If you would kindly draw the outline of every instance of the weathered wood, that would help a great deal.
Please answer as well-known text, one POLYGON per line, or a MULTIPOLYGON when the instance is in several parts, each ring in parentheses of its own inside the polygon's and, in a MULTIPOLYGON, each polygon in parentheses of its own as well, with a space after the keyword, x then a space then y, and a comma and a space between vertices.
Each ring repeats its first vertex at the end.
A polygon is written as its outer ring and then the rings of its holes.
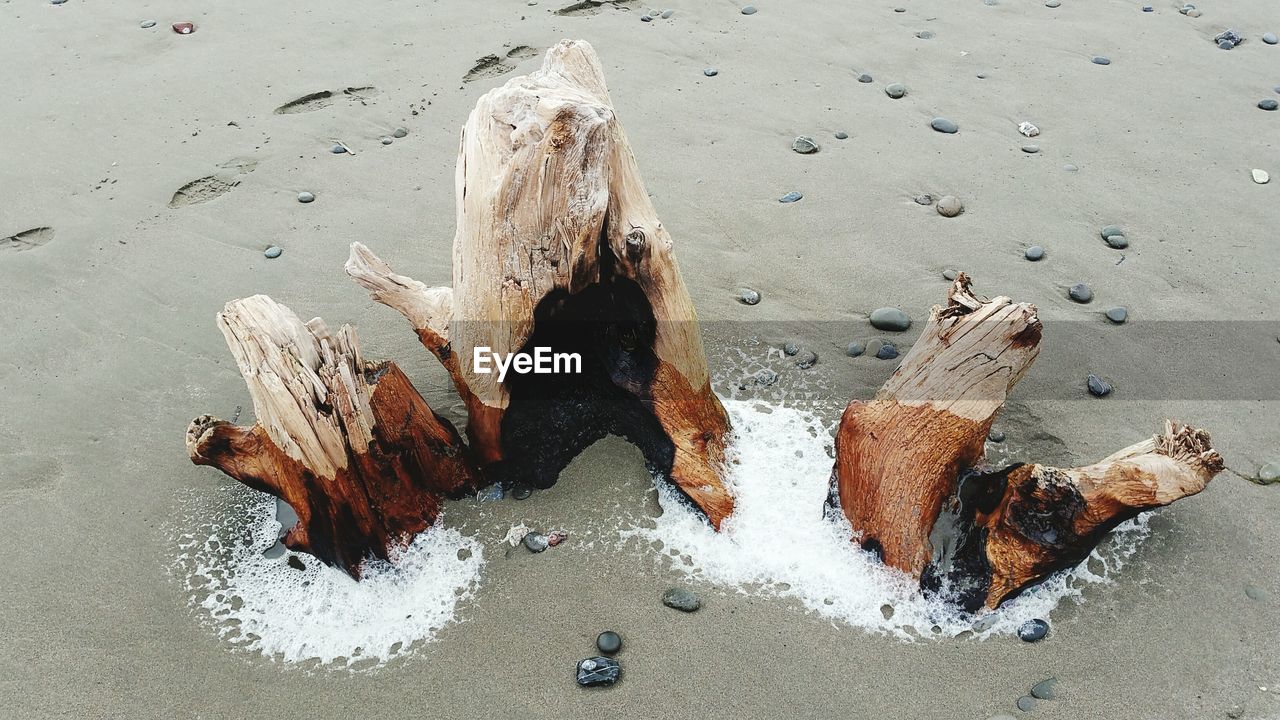
POLYGON ((310 553, 358 578, 362 562, 369 557, 386 558, 390 550, 433 524, 443 498, 462 495, 478 486, 478 477, 466 458, 465 448, 455 428, 430 409, 395 363, 365 363, 351 325, 331 334, 319 317, 304 324, 291 310, 262 295, 229 302, 216 319, 249 389, 257 420, 253 427, 239 427, 206 415, 194 420, 187 431, 187 450, 194 464, 214 466, 244 484, 285 500, 299 518, 284 540, 287 547, 310 553))
POLYGON ((487 477, 511 485, 551 486, 564 466, 586 446, 609 433, 624 436, 641 448, 650 466, 674 482, 718 527, 734 506, 722 478, 728 418, 711 388, 694 308, 674 260, 672 239, 657 217, 608 94, 599 61, 589 43, 566 40, 549 49, 541 69, 482 96, 462 131, 456 177, 457 229, 453 244, 453 287, 432 289, 395 273, 363 245, 354 244, 346 270, 379 301, 403 313, 450 374, 469 412, 467 431, 473 455, 483 463, 487 477), (582 356, 581 374, 498 376, 477 371, 472 360, 477 347, 498 354, 531 351, 535 346, 582 356))
POLYGON ((1033 306, 999 297, 986 301, 974 295, 963 272, 955 281, 946 307, 935 307, 926 328, 901 365, 870 402, 851 401, 837 430, 832 499, 849 519, 862 546, 880 556, 885 563, 919 579, 924 589, 941 593, 970 610, 996 606, 1057 571, 1080 563, 1110 529, 1139 513, 1199 492, 1223 466, 1205 431, 1169 423, 1165 434, 1127 448, 1092 466, 1066 470, 1037 465, 1017 465, 994 472, 980 471, 987 434, 1007 395, 1037 356, 1042 329, 1033 306))

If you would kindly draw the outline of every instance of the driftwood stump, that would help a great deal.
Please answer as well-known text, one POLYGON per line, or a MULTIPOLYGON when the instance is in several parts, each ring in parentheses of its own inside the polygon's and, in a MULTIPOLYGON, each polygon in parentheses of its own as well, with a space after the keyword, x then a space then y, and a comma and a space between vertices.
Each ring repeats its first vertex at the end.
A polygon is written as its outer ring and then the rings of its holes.
POLYGON ((478 482, 456 429, 430 409, 395 363, 363 361, 353 327, 345 324, 335 336, 318 318, 304 324, 293 312, 263 295, 229 302, 216 320, 247 384, 258 422, 253 427, 240 427, 205 415, 191 422, 186 438, 188 453, 194 463, 213 466, 252 488, 284 499, 299 517, 283 541, 291 549, 307 552, 359 579, 361 563, 369 557, 386 558, 390 549, 433 525, 443 499, 473 491, 478 482))
POLYGON ((674 259, 672 241, 651 204, 626 137, 614 111, 596 53, 586 41, 564 41, 548 50, 541 69, 482 96, 462 131, 456 177, 457 215, 452 288, 431 288, 398 274, 361 244, 354 244, 346 271, 378 301, 401 312, 448 371, 468 410, 467 433, 471 450, 490 482, 546 488, 581 450, 607 434, 622 435, 640 448, 651 468, 667 477, 718 526, 734 507, 721 475, 729 419, 711 388, 695 311, 674 259), (504 379, 476 368, 476 353, 532 353, 537 348, 581 356, 581 373, 509 374, 504 379))
POLYGON ((1139 513, 1200 492, 1223 465, 1206 432, 1168 422, 1165 432, 1085 468, 1059 469, 1036 465, 1016 465, 994 472, 979 472, 986 437, 1006 397, 1037 356, 1042 330, 1034 306, 999 297, 985 301, 971 292, 969 279, 961 273, 950 290, 947 306, 934 308, 924 332, 895 372, 870 402, 852 401, 843 414, 837 433, 832 499, 849 519, 862 546, 878 555, 887 564, 920 579, 924 590, 940 592, 970 610, 996 606, 1056 571, 1079 564, 1110 529, 1139 513))

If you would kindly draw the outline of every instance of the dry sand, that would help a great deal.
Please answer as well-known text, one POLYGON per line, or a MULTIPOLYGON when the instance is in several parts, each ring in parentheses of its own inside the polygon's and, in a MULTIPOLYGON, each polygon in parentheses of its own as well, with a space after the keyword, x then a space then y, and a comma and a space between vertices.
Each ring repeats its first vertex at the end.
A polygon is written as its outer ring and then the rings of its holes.
MULTIPOLYGON (((369 355, 397 358, 435 408, 457 410, 446 383, 399 318, 373 303, 340 272, 349 242, 365 241, 404 272, 431 284, 448 283, 457 131, 479 94, 540 62, 517 51, 508 75, 461 82, 478 57, 584 37, 600 51, 615 102, 706 326, 709 346, 728 345, 752 322, 768 343, 796 340, 819 351, 820 401, 868 396, 893 364, 840 354, 848 340, 876 337, 863 318, 875 307, 895 304, 920 319, 945 293, 944 268, 968 270, 982 290, 1036 303, 1046 321, 1046 357, 1019 388, 1001 425, 1027 454, 1049 462, 1089 462, 1154 431, 1166 415, 1210 428, 1231 469, 1246 475, 1279 456, 1277 184, 1254 185, 1251 167, 1280 175, 1280 116, 1254 107, 1280 83, 1280 50, 1258 40, 1280 26, 1271 0, 1206 0, 1194 20, 1163 0, 1147 15, 1138 2, 908 1, 878 3, 761 1, 750 18, 724 0, 678 5, 674 18, 641 24, 637 7, 558 17, 555 2, 230 3, 25 2, 0 9, 0 58, 8 89, 1 110, 0 237, 47 226, 34 247, 0 246, 0 717, 714 717, 983 718, 1007 712, 1034 681, 1057 675, 1059 697, 1034 711, 1041 718, 1217 718, 1239 704, 1248 718, 1280 715, 1280 552, 1274 538, 1280 495, 1230 473, 1153 520, 1154 535, 1114 585, 1088 588, 1085 603, 1058 608, 1049 640, 1030 646, 1011 638, 905 643, 806 615, 795 604, 697 586, 707 604, 697 615, 675 617, 657 599, 678 577, 644 552, 570 545, 538 556, 492 550, 479 593, 435 642, 377 672, 304 671, 231 648, 211 632, 172 573, 183 498, 234 482, 186 460, 181 437, 189 419, 206 411, 230 418, 248 396, 212 319, 227 299, 265 292, 307 316, 357 323, 369 355), (624 682, 604 692, 576 688, 571 668, 606 626, 625 634, 624 682), (1150 320, 1206 321, 1156 358, 1125 332, 1150 320), (959 195, 968 211, 951 220, 911 201, 920 192, 959 195), (1122 224, 1132 243, 1121 265, 1096 230, 1122 224), (1085 372, 1105 374, 1119 390, 1104 402, 1083 395, 1085 372), (334 92, 324 107, 277 115, 276 107, 322 89, 334 92), (1072 305, 1064 289, 1083 280, 1098 294, 1092 306, 1072 305), (194 204, 168 207, 176 189, 207 176, 194 204), (1039 155, 1022 154, 1021 120, 1040 126, 1039 155), (1109 327, 1098 313, 1116 303, 1130 307, 1130 326, 1109 327), (1231 26, 1249 41, 1224 53, 1209 38, 1231 26), (789 150, 795 134, 813 135, 823 150, 805 157, 789 150), (751 309, 733 300, 740 284, 761 290, 765 301, 751 309), (957 136, 928 129, 935 114, 960 123, 957 136), (403 124, 410 135, 384 148, 377 139, 403 124), (1021 259, 1030 243, 1049 250, 1037 265, 1021 259), (882 88, 905 82, 910 94, 892 101, 882 88), (169 30, 180 19, 197 23, 190 37, 169 30), (806 195, 793 206, 775 202, 790 189, 806 195), (337 137, 358 154, 331 155, 337 137), (1246 583, 1265 590, 1263 601, 1245 597, 1246 583)), ((555 488, 520 503, 459 504, 448 519, 493 533, 511 519, 587 527, 616 502, 640 517, 657 510, 638 452, 613 439, 584 452, 555 488)))

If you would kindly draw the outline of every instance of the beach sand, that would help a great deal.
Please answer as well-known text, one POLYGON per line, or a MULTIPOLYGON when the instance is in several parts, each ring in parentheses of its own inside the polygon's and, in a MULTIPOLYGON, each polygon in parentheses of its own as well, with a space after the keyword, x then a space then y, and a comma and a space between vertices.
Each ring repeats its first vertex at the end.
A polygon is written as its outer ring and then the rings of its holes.
POLYGON ((1195 718, 1280 716, 1280 552, 1274 539, 1280 494, 1241 479, 1280 457, 1278 183, 1254 184, 1252 167, 1280 174, 1280 116, 1255 107, 1280 81, 1280 50, 1258 39, 1280 25, 1269 0, 1206 1, 1195 19, 1165 1, 1143 14, 1139 2, 902 2, 759 2, 754 16, 723 0, 676 5, 674 17, 642 24, 638 4, 561 17, 554 2, 233 3, 6 3, 0 17, 7 95, 0 112, 6 167, 0 174, 0 237, 49 228, 0 245, 0 648, 0 715, 7 717, 713 717, 984 718, 1008 712, 1035 681, 1058 677, 1057 697, 1034 710, 1037 718, 1195 718), (1009 636, 907 642, 809 614, 796 602, 694 582, 705 607, 689 616, 664 608, 658 598, 685 578, 641 546, 609 541, 626 522, 644 523, 659 510, 639 452, 615 438, 594 445, 569 467, 558 485, 523 502, 452 504, 444 522, 474 531, 487 547, 481 585, 434 641, 374 671, 309 670, 229 646, 184 588, 177 537, 227 510, 218 500, 243 493, 231 479, 187 460, 182 436, 190 419, 205 412, 251 422, 248 394, 212 318, 227 300, 264 292, 306 317, 357 324, 367 355, 396 359, 433 407, 459 422, 459 405, 444 376, 398 315, 374 303, 341 272, 350 242, 365 242, 402 272, 432 285, 449 283, 458 131, 480 94, 539 65, 541 52, 561 38, 588 39, 600 53, 615 104, 701 316, 714 372, 731 380, 741 338, 811 347, 822 358, 792 402, 830 408, 874 392, 894 363, 842 355, 848 341, 882 338, 864 320, 873 308, 896 305, 918 320, 904 347, 948 289, 944 269, 968 271, 978 291, 1036 303, 1045 322, 1045 356, 1018 388, 998 425, 1025 456, 1057 464, 1090 462, 1157 431, 1166 416, 1209 428, 1231 471, 1151 521, 1152 535, 1114 580, 1053 611, 1051 637, 1033 645, 1009 636), (625 636, 623 682, 604 691, 577 688, 572 669, 606 628, 625 636), (573 531, 569 544, 537 556, 497 543, 508 525, 520 521, 573 531), (951 219, 912 201, 920 193, 958 195, 967 211, 951 219), (1155 355, 1133 338, 1158 321, 1181 339, 1155 355), (1097 236, 1102 225, 1123 225, 1130 241, 1124 261, 1097 236), (1092 400, 1082 388, 1090 371, 1116 384, 1114 397, 1092 400), (462 81, 480 56, 501 55, 499 74, 462 81), (1230 26, 1249 39, 1234 51, 1219 51, 1210 38, 1230 26), (1088 306, 1068 301, 1066 287, 1087 281, 1098 297, 1088 306), (822 151, 803 157, 789 147, 797 134, 815 137, 822 151), (288 113, 275 109, 320 90, 332 95, 288 113), (1101 310, 1126 305, 1131 323, 1111 327, 1101 310), (955 136, 928 128, 938 114, 960 124, 955 136), (754 308, 735 301, 742 285, 764 295, 754 308), (1022 259, 1032 243, 1048 250, 1039 264, 1022 259), (383 147, 378 139, 402 125, 409 135, 383 147), (1025 119, 1042 131, 1029 141, 1015 129, 1025 119), (882 91, 892 81, 910 89, 896 101, 882 91), (169 29, 183 19, 197 24, 189 37, 169 29), (805 198, 787 206, 776 199, 794 189, 805 198), (357 154, 331 154, 336 139, 357 154))

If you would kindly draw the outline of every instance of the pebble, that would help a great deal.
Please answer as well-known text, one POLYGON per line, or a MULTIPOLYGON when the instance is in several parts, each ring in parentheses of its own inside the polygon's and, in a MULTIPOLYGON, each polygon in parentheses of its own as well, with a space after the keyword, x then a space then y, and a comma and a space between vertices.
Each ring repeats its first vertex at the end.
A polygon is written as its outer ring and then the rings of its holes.
POLYGON ((904 7, 895 7, 894 10, 895 13, 904 13, 906 12, 906 8, 904 7))
POLYGON ((879 330, 892 331, 905 331, 911 326, 911 320, 906 313, 895 307, 881 307, 871 312, 869 320, 872 326, 879 330))
POLYGON ((1037 618, 1025 622, 1018 627, 1017 632, 1019 638, 1025 642, 1035 642, 1042 639, 1048 634, 1049 626, 1046 621, 1037 618))
POLYGON ((991 442, 996 443, 1002 443, 1006 438, 1006 434, 1002 431, 995 429, 989 431, 987 439, 991 442))
POLYGON ((663 11, 660 16, 663 19, 670 19, 675 13, 675 11, 669 9, 663 11))
POLYGON ((1280 480, 1280 461, 1273 461, 1264 465, 1259 469, 1258 476, 1259 480, 1269 484, 1280 480))
POLYGON ((838 131, 834 133, 834 138, 841 140, 847 139, 849 136, 847 132, 843 131, 838 131))
POLYGON ((1045 254, 1043 247, 1037 245, 1033 245, 1025 250, 1024 255, 1025 259, 1035 262, 1044 258, 1045 254))
POLYGON ((799 369, 809 369, 815 366, 818 361, 818 357, 815 352, 806 350, 797 357, 795 364, 799 369))
POLYGON ((622 641, 621 637, 615 632, 611 631, 605 631, 598 635, 596 643, 598 649, 606 655, 614 655, 621 649, 622 641))
POLYGON ((1154 12, 1154 7, 1149 5, 1142 7, 1142 12, 1147 13, 1154 12))
POLYGON ((1095 56, 1091 59, 1094 64, 1101 65, 1105 66, 1111 63, 1110 59, 1105 56, 1095 56))
POLYGON ((1105 315, 1108 320, 1115 324, 1122 324, 1126 322, 1127 318, 1127 309, 1122 306, 1106 309, 1105 315))
POLYGON ((620 678, 620 665, 615 659, 604 657, 592 657, 580 661, 577 666, 577 683, 581 686, 587 687, 612 685, 620 678))
POLYGON ((997 616, 993 614, 989 614, 982 617, 973 623, 972 628, 973 632, 978 633, 985 632, 995 626, 998 620, 997 616))
POLYGON ((1251 175, 1254 182, 1258 184, 1265 184, 1269 182, 1269 175, 1265 170, 1259 169, 1251 169, 1251 175))
POLYGON ((1059 0, 1048 0, 1045 4, 1046 7, 1051 8, 1056 8, 1060 6, 1059 0))
POLYGON ((905 85, 898 83, 894 83, 887 86, 885 89, 886 94, 891 98, 895 99, 899 99, 905 96, 907 92, 905 85))
POLYGON ((314 201, 315 197, 313 193, 307 191, 299 192, 297 199, 299 203, 310 203, 314 201))
POLYGON ((540 553, 546 550, 549 546, 549 542, 547 536, 537 532, 530 532, 524 536, 522 542, 528 550, 534 553, 540 553))
POLYGON ((141 22, 140 27, 146 29, 156 26, 156 21, 152 20, 148 20, 141 22))
POLYGON ((67 0, 50 0, 51 4, 56 5, 64 4, 67 0))
POLYGON ((393 143, 393 138, 389 136, 385 136, 380 139, 381 144, 385 145, 389 145, 393 143))
POLYGON ((408 132, 406 128, 402 127, 398 127, 392 132, 393 137, 398 138, 403 138, 407 136, 408 132))
POLYGON ((1245 593, 1248 598, 1252 600, 1259 601, 1266 599, 1266 594, 1263 589, 1253 585, 1249 584, 1245 586, 1245 593))
POLYGON ((955 134, 958 130, 958 125, 954 122, 948 119, 941 117, 936 117, 931 120, 930 125, 934 130, 947 134, 955 134))
POLYGON ((943 271, 942 275, 946 280, 950 281, 954 281, 958 275, 958 271, 953 269, 947 269, 943 271))
POLYGON ((762 368, 756 372, 753 378, 758 385, 767 387, 772 385, 778 380, 778 373, 769 368, 762 368))
POLYGON ((748 5, 741 8, 741 14, 746 15, 751 15, 756 14, 757 10, 754 6, 748 5))
POLYGON ((1217 35, 1213 38, 1214 42, 1222 49, 1229 50, 1244 42, 1244 38, 1236 31, 1232 29, 1227 29, 1217 35))
POLYGON ((190 22, 179 22, 171 24, 174 32, 185 35, 193 33, 195 29, 194 24, 190 22))
POLYGON ((1095 397, 1105 397, 1112 393, 1113 389, 1111 385, 1094 374, 1089 374, 1086 381, 1088 392, 1095 397))
POLYGON ((818 152, 820 148, 818 144, 813 138, 806 136, 798 136, 793 140, 792 149, 796 152, 802 154, 810 154, 818 152))
POLYGON ((933 205, 934 199, 931 194, 923 194, 914 197, 913 200, 918 204, 924 206, 933 205))
POLYGON ((741 288, 739 291, 738 298, 739 302, 751 306, 753 306, 759 303, 761 299, 760 293, 750 288, 741 288))
POLYGON ((1063 166, 1064 171, 1069 172, 1077 172, 1079 168, 1073 164, 1067 164, 1063 166))
POLYGON ((779 198, 779 203, 793 203, 803 198, 803 194, 797 191, 792 191, 779 198))
POLYGON ((850 343, 849 344, 846 349, 846 354, 850 357, 858 357, 864 354, 866 349, 864 343, 855 341, 850 343))
POLYGON ((1038 153, 1040 150, 1040 146, 1033 144, 1026 144, 1021 146, 1021 150, 1025 153, 1032 154, 1038 153))
POLYGON ((1280 40, 1278 39, 1276 34, 1268 32, 1262 35, 1261 38, 1263 42, 1269 45, 1276 45, 1280 40))
POLYGON ((1100 236, 1105 240, 1106 240, 1113 236, 1119 235, 1123 235, 1124 230, 1120 227, 1115 225, 1109 225, 1103 227, 1100 231, 1100 236))
POLYGON ((287 561, 288 566, 300 571, 305 571, 306 567, 302 560, 296 555, 290 555, 287 561))
POLYGON ((884 342, 877 351, 876 356, 879 359, 884 359, 884 360, 897 358, 900 355, 898 349, 892 343, 884 342))
POLYGON ((1275 99, 1270 98, 1266 98, 1259 101, 1257 105, 1259 108, 1268 111, 1275 111, 1280 105, 1275 99))
POLYGON ((948 195, 939 199, 936 207, 938 214, 948 218, 957 216, 964 211, 964 207, 960 200, 954 196, 948 195))
POLYGON ((1193 18, 1197 18, 1202 15, 1202 11, 1193 8, 1184 13, 1189 17, 1193 18))
POLYGON ((861 83, 868 84, 873 82, 873 79, 871 75, 863 73, 857 76, 857 80, 861 83))
POLYGON ((517 500, 524 500, 529 498, 532 494, 532 490, 529 486, 521 484, 512 489, 511 496, 517 500))
POLYGON ((1068 294, 1071 300, 1084 304, 1091 302, 1093 298, 1093 292, 1085 283, 1077 283, 1070 288, 1068 294))
POLYGON ((1037 703, 1036 699, 1030 696, 1022 696, 1016 701, 1016 705, 1019 710, 1023 712, 1031 712, 1035 707, 1037 703))
POLYGON ((794 356, 798 354, 800 350, 799 346, 794 343, 786 343, 783 347, 783 351, 786 356, 794 356))
POLYGON ((335 154, 342 154, 347 152, 345 146, 338 144, 334 144, 331 149, 331 152, 335 154))
POLYGON ((927 30, 916 32, 916 37, 923 39, 930 39, 934 37, 934 32, 927 30))
POLYGON ((672 587, 663 594, 662 603, 668 607, 689 613, 696 611, 700 608, 700 600, 696 594, 686 589, 678 587, 672 587))
POLYGON ((1115 234, 1105 238, 1105 240, 1108 246, 1114 249, 1123 249, 1127 248, 1129 244, 1126 237, 1122 234, 1115 234))
POLYGON ((714 77, 718 75, 718 69, 712 67, 708 67, 703 70, 704 75, 708 77, 714 77))
POLYGON ((650 15, 646 14, 640 17, 641 22, 651 22, 653 18, 650 15))
POLYGON ((1057 681, 1056 677, 1050 677, 1034 685, 1030 690, 1030 695, 1036 699, 1045 700, 1050 700, 1054 699, 1054 688, 1057 681))
POLYGON ((278 258, 283 252, 282 248, 272 245, 265 249, 263 254, 266 258, 271 259, 278 258))

